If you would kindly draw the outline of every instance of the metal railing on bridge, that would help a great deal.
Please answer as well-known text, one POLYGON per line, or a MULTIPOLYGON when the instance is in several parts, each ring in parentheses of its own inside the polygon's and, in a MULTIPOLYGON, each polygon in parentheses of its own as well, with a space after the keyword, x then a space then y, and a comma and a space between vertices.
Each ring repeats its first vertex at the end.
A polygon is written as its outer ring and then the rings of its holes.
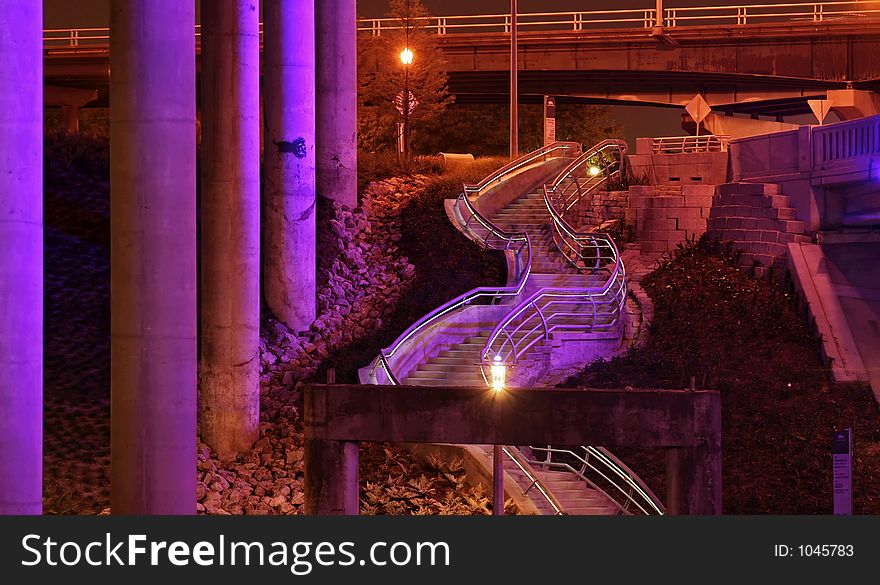
POLYGON ((726 135, 705 135, 701 136, 691 136, 659 137, 653 139, 652 148, 653 154, 684 154, 710 152, 725 152, 729 149, 730 136, 726 135))
MULTIPOLYGON (((578 31, 615 28, 648 29, 659 24, 672 28, 715 25, 727 26, 860 20, 880 18, 880 1, 855 0, 805 3, 765 4, 734 4, 728 5, 666 8, 658 22, 656 8, 609 10, 521 13, 516 21, 521 31, 578 31)), ((423 18, 418 24, 430 32, 441 35, 485 33, 510 33, 510 14, 480 14, 476 15, 450 15, 423 18)), ((107 26, 90 28, 47 29, 42 32, 45 49, 103 47, 109 45, 110 30, 107 26)), ((357 29, 360 33, 379 36, 386 32, 402 29, 399 20, 391 18, 358 19, 357 29)), ((197 26, 196 33, 198 38, 201 29, 197 26)), ((259 31, 262 39, 263 24, 259 31)))

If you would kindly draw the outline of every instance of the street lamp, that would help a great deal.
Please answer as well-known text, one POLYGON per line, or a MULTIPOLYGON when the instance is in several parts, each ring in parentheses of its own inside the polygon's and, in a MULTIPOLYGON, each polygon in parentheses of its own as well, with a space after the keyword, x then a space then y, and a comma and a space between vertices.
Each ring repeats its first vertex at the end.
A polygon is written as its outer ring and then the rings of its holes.
POLYGON ((404 85, 402 97, 402 104, 403 126, 402 131, 403 145, 401 151, 401 164, 405 165, 409 157, 409 115, 410 111, 409 84, 409 70, 414 58, 414 53, 409 47, 405 47, 400 54, 400 59, 404 67, 404 85))
MULTIPOLYGON (((495 443, 493 451, 493 515, 504 515, 504 491, 503 446, 495 443)), ((491 388, 496 397, 500 397, 505 388, 506 376, 506 365, 504 364, 500 355, 495 355, 490 369, 491 377, 491 388)))

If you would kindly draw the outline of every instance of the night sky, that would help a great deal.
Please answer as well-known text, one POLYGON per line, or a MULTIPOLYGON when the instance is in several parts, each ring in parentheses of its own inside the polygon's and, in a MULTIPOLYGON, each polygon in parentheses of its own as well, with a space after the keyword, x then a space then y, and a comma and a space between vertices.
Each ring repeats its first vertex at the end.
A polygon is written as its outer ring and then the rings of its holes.
MULTIPOLYGON (((44 0, 44 21, 46 28, 98 27, 109 25, 109 0, 44 0)), ((678 135, 682 133, 680 125, 680 112, 674 109, 633 106, 614 106, 611 115, 625 126, 627 140, 633 141, 636 136, 678 135)), ((518 9, 520 13, 531 12, 644 8, 653 8, 657 0, 519 0, 518 9)), ((436 15, 505 13, 509 11, 509 0, 422 0, 429 12, 436 15)), ((388 8, 388 0, 358 0, 358 11, 361 17, 384 17, 388 8)), ((736 4, 736 0, 665 0, 665 7, 736 4)), ((791 0, 754 0, 748 3, 776 4, 791 0)))

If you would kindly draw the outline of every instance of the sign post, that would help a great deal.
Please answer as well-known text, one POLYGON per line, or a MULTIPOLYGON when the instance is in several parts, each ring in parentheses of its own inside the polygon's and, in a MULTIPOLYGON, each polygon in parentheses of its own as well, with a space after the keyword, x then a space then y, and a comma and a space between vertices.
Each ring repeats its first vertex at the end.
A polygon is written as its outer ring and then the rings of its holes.
POLYGON ((818 121, 819 125, 823 125, 826 118, 829 112, 830 100, 820 100, 808 100, 808 104, 818 121))
POLYGON ((711 108, 701 94, 697 94, 685 107, 687 112, 694 120, 696 124, 696 136, 700 136, 700 126, 702 122, 711 112, 711 108))
POLYGON ((551 144, 556 141, 556 117, 555 112, 556 102, 556 98, 553 96, 544 95, 544 146, 551 144))
POLYGON ((832 443, 833 494, 834 502, 834 515, 852 515, 852 430, 848 428, 834 433, 832 443))

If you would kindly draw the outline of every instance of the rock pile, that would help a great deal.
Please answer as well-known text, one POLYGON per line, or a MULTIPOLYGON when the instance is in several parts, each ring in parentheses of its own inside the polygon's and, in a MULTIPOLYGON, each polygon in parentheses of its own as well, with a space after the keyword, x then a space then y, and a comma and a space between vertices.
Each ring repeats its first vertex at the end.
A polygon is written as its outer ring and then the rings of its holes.
POLYGON ((228 462, 217 460, 207 446, 200 443, 198 461, 198 512, 213 514, 300 514, 303 501, 303 441, 300 411, 302 383, 314 378, 321 364, 336 348, 368 337, 379 328, 403 295, 415 269, 396 244, 401 239, 400 214, 401 208, 425 186, 427 176, 405 178, 394 178, 370 184, 363 195, 361 207, 352 210, 335 202, 329 205, 327 216, 318 218, 325 233, 319 238, 318 253, 324 265, 318 276, 318 316, 309 331, 294 332, 270 315, 264 315, 261 336, 261 437, 251 450, 228 462))

